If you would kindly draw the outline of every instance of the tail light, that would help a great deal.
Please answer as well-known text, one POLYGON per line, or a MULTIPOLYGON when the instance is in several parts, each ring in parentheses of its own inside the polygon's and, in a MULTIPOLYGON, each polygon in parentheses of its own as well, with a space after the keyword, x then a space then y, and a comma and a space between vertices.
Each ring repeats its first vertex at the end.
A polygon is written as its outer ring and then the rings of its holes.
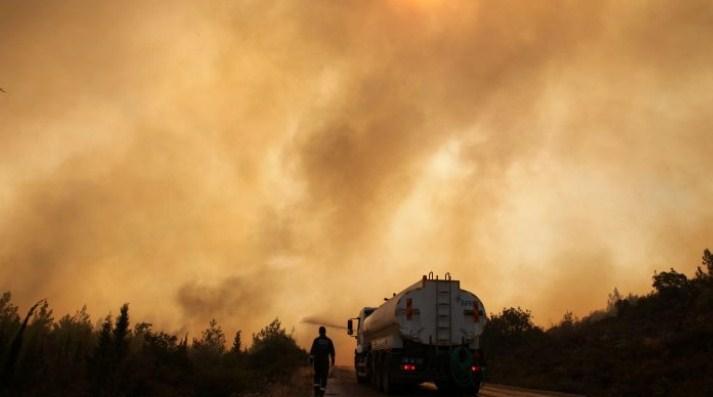
POLYGON ((481 368, 479 366, 475 365, 474 364, 471 368, 471 369, 473 373, 477 373, 480 372, 481 368))
POLYGON ((416 365, 414 364, 403 364, 401 367, 402 370, 406 372, 412 372, 416 370, 416 365))

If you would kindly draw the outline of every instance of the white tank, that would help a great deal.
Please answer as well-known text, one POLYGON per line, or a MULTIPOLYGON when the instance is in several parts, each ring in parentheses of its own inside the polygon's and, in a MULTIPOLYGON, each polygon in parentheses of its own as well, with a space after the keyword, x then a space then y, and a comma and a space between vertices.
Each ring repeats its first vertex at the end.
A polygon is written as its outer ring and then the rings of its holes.
POLYGON ((376 349, 402 347, 404 340, 430 345, 448 346, 468 344, 473 348, 479 348, 479 337, 482 333, 486 322, 484 306, 475 294, 461 289, 459 281, 450 279, 450 275, 446 274, 446 278, 442 280, 435 279, 430 275, 412 285, 382 304, 367 317, 361 327, 365 341, 369 343, 376 349))

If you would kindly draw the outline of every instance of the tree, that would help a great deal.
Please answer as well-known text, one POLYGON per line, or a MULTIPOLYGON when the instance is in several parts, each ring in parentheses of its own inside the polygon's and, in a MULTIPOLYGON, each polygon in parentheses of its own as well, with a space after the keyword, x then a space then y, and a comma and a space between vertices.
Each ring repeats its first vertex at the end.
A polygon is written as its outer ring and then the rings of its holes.
POLYGON ((609 294, 608 293, 607 308, 606 310, 607 312, 615 315, 617 310, 617 305, 622 299, 621 295, 617 288, 615 287, 613 291, 609 294))
POLYGON ((567 311, 563 316, 563 318, 560 323, 561 328, 562 327, 572 327, 578 321, 576 317, 571 311, 567 311))
POLYGON ((63 315, 59 321, 53 324, 51 333, 45 341, 46 347, 41 354, 40 358, 46 365, 42 373, 53 374, 54 384, 47 390, 62 390, 62 394, 68 396, 76 395, 88 392, 87 358, 90 357, 95 346, 95 337, 89 314, 84 306, 73 315, 63 315))
POLYGON ((713 255, 709 249, 705 249, 703 253, 702 260, 703 270, 698 266, 697 273, 697 278, 701 279, 713 277, 713 255))
POLYGON ((12 294, 8 291, 3 293, 0 297, 0 326, 19 325, 20 319, 18 312, 18 307, 11 303, 12 294))
POLYGON ((90 353, 90 347, 93 347, 92 328, 90 317, 84 305, 81 310, 77 311, 73 316, 67 315, 63 316, 58 322, 53 325, 53 338, 61 346, 65 348, 64 354, 68 356, 67 360, 78 360, 83 358, 90 353))
POLYGON ((667 272, 655 273, 653 277, 653 286, 656 290, 658 292, 662 294, 671 294, 680 292, 688 286, 688 280, 685 274, 679 273, 672 268, 667 272))
POLYGON ((306 359, 306 352, 299 348, 292 336, 285 331, 279 319, 275 319, 256 334, 253 334, 253 343, 248 351, 250 364, 252 368, 259 370, 265 374, 266 378, 271 379, 284 379, 286 374, 290 373, 302 362, 306 359))
POLYGON ((108 356, 110 352, 110 348, 113 339, 112 336, 113 321, 111 316, 107 315, 102 323, 97 347, 95 351, 95 355, 108 356))
POLYGON ((231 349, 231 353, 238 354, 242 353, 241 331, 242 330, 237 330, 234 337, 233 342, 231 349))
POLYGON ((525 333, 534 329, 535 327, 532 321, 532 316, 531 311, 522 309, 519 307, 515 308, 510 308, 504 309, 500 316, 496 316, 491 322, 494 322, 501 327, 504 334, 512 336, 525 334, 525 333))
POLYGON ((286 331, 282 328, 280 320, 276 318, 269 324, 260 330, 257 334, 253 334, 253 347, 259 346, 272 340, 283 338, 287 336, 286 331))
POLYGON ((200 340, 196 339, 193 340, 193 349, 200 354, 216 357, 218 357, 224 353, 226 340, 224 332, 215 319, 212 319, 209 323, 209 327, 202 332, 202 336, 200 340))
POLYGON ((0 391, 10 380, 14 374, 15 368, 20 351, 23 345, 24 334, 30 319, 37 308, 37 307, 46 302, 43 299, 31 307, 28 312, 19 328, 10 345, 8 355, 2 368, 0 374, 0 391))
POLYGON ((98 341, 93 354, 89 362, 89 367, 93 392, 94 395, 103 395, 106 391, 112 381, 115 370, 114 365, 114 355, 115 351, 114 347, 112 330, 113 328, 113 323, 111 315, 107 315, 101 324, 101 328, 99 332, 98 341))
POLYGON ((18 313, 18 307, 11 303, 11 292, 4 292, 0 297, 0 372, 4 363, 3 359, 5 358, 5 351, 9 342, 20 326, 20 317, 18 313))
POLYGON ((113 332, 113 337, 115 356, 117 360, 121 360, 126 354, 128 341, 127 340, 129 332, 129 325, 128 304, 126 303, 120 307, 120 314, 116 321, 116 323, 113 332))

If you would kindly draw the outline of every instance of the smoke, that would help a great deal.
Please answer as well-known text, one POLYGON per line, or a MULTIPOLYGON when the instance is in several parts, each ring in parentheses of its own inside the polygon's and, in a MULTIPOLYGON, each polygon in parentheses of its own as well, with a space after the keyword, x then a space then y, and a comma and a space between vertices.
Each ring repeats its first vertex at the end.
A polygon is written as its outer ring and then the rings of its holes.
MULTIPOLYGON (((164 328, 197 330, 213 316, 227 329, 253 332, 276 316, 286 324, 296 324, 295 336, 307 342, 314 330, 299 323, 317 312, 324 322, 337 324, 413 282, 428 271, 449 272, 481 297, 490 312, 509 304, 531 308, 539 324, 555 321, 568 309, 580 315, 605 304, 610 290, 646 292, 653 269, 673 267, 690 273, 713 237, 712 183, 706 172, 712 164, 713 54, 707 48, 713 33, 713 8, 707 1, 575 2, 396 0, 204 2, 165 1, 98 4, 84 0, 42 2, 9 0, 0 5, 0 124, 0 290, 10 289, 23 305, 46 295, 59 312, 87 305, 98 316, 129 300, 136 315, 164 328)), ((336 342, 349 352, 352 342, 345 338, 336 342)))
MULTIPOLYGON (((255 314, 269 312, 273 303, 270 299, 272 295, 264 293, 258 277, 237 277, 233 276, 220 281, 219 285, 203 285, 194 281, 188 282, 179 287, 176 300, 181 308, 186 321, 195 328, 208 323, 212 318, 231 319, 239 324, 243 322, 250 323, 255 314)), ((272 288, 276 287, 276 278, 272 277, 264 280, 269 281, 272 288)))

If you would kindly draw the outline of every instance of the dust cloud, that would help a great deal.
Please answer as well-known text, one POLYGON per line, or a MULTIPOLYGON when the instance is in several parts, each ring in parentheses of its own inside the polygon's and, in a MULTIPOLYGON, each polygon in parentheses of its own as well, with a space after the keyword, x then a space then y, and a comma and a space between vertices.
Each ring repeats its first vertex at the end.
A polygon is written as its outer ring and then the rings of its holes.
MULTIPOLYGON (((10 290, 23 306, 46 296, 57 312, 70 312, 86 303, 97 318, 128 300, 134 316, 169 330, 188 329, 195 333, 214 316, 229 333, 240 327, 249 334, 278 316, 307 345, 317 328, 299 321, 311 315, 337 325, 429 272, 449 272, 482 298, 490 312, 509 304, 531 308, 539 324, 555 323, 567 309, 581 315, 603 305, 614 286, 625 292, 646 292, 652 271, 673 266, 690 274, 713 239, 713 182, 708 171, 713 167, 713 51, 713 6, 707 1, 571 2, 439 0, 187 1, 116 2, 11 0, 0 3, 0 164, 0 290, 10 290)), ((353 348, 345 337, 338 338, 343 353, 353 348)))

